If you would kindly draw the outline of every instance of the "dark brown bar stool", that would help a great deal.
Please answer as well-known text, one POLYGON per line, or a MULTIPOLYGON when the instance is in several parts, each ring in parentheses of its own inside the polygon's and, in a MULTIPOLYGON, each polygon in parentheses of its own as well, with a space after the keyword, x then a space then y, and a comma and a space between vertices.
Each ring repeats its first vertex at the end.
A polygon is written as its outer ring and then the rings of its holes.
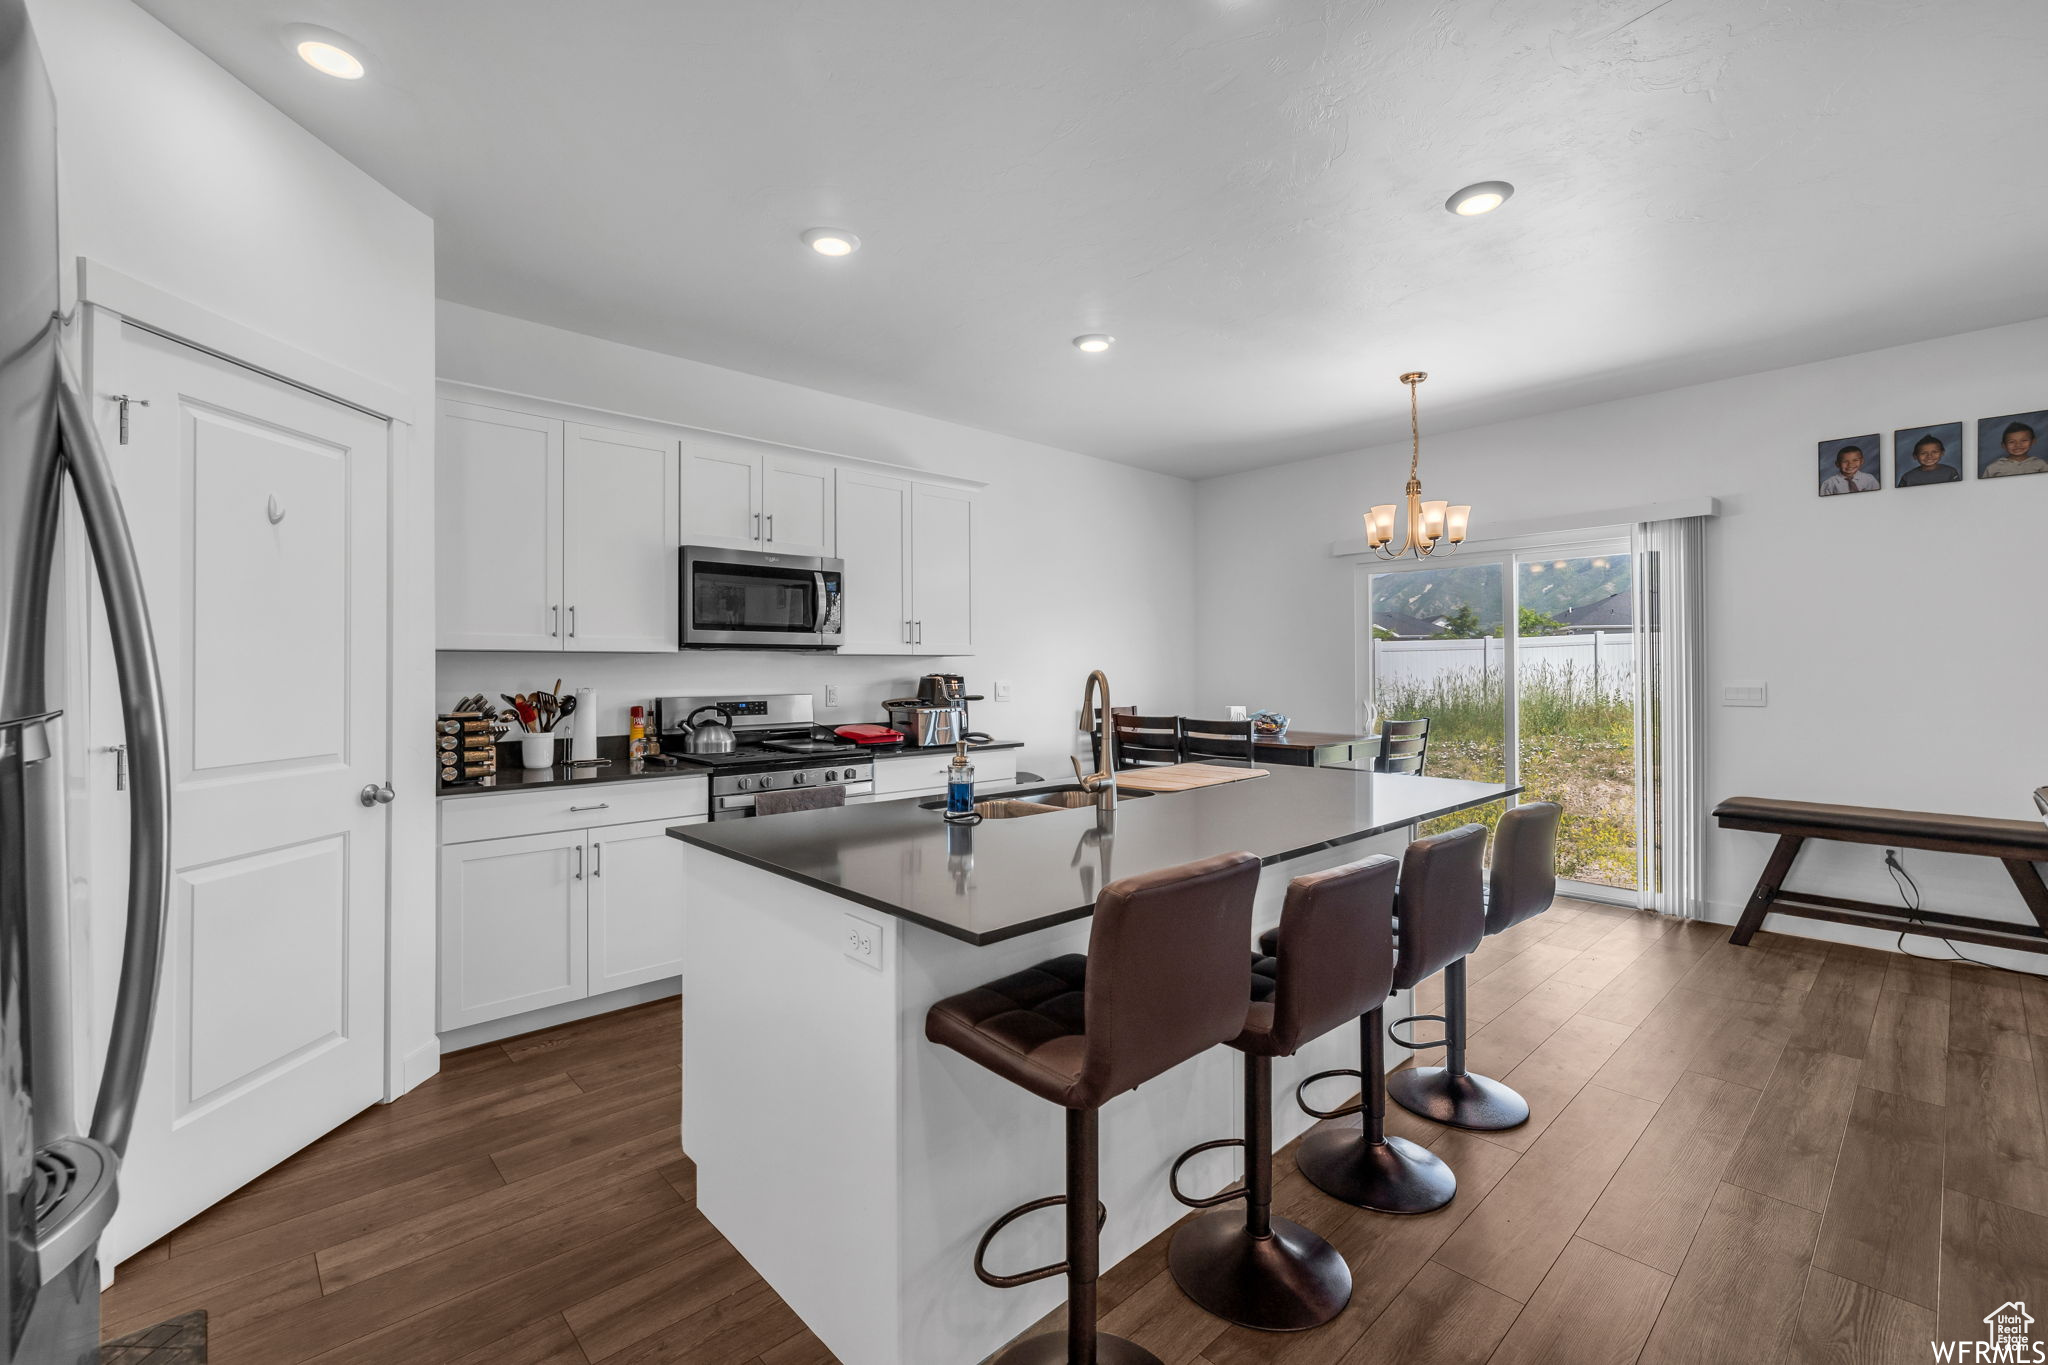
POLYGON ((1257 766, 1254 724, 1249 720, 1202 720, 1185 717, 1181 722, 1181 755, 1185 761, 1207 761, 1218 759, 1247 766, 1257 766))
POLYGON ((975 1272, 986 1284, 1007 1289, 1064 1273, 1068 1281, 1067 1332, 1028 1338, 995 1357, 995 1365, 1159 1365, 1156 1356, 1127 1340, 1096 1332, 1100 1233, 1098 1118, 1103 1103, 1242 1033, 1248 1012, 1244 950, 1260 868, 1253 854, 1235 853, 1113 882, 1098 896, 1087 955, 1071 954, 937 1002, 927 1015, 927 1036, 1066 1111, 1067 1193, 1021 1205, 995 1220, 975 1250, 975 1272), (1066 1261, 1017 1274, 998 1275, 985 1268, 984 1253, 1001 1229, 1024 1214, 1057 1205, 1066 1206, 1066 1261))
POLYGON ((1296 1331, 1318 1326, 1336 1317, 1350 1300, 1353 1279, 1343 1257, 1323 1237, 1291 1220, 1272 1217, 1271 1061, 1356 1018, 1385 999, 1391 974, 1391 918, 1399 866, 1392 858, 1378 856, 1290 881, 1282 913, 1280 955, 1254 957, 1250 1016, 1231 1046, 1245 1054, 1244 1138, 1205 1142, 1181 1154, 1168 1173, 1174 1198, 1193 1208, 1210 1208, 1240 1198, 1247 1200, 1244 1215, 1223 1209, 1181 1227, 1169 1244, 1169 1269, 1185 1294, 1208 1312, 1240 1326, 1269 1331, 1296 1331), (1245 1147, 1244 1187, 1199 1200, 1182 1193, 1176 1180, 1183 1164, 1200 1152, 1231 1146, 1245 1147))
MULTIPOLYGON (((1447 1125, 1480 1131, 1495 1131, 1519 1126, 1530 1117, 1526 1100, 1503 1082, 1467 1071, 1467 964, 1462 956, 1445 968, 1445 1013, 1398 1020, 1393 1028, 1426 1021, 1445 1023, 1445 1066, 1411 1067, 1389 1077, 1388 1090, 1394 1100, 1413 1113, 1447 1125)), ((1553 802, 1530 802, 1505 812, 1495 832, 1493 862, 1484 904, 1484 935, 1493 935, 1547 910, 1555 899, 1555 846, 1561 807, 1553 802)))
POLYGON ((1115 713, 1110 717, 1115 739, 1115 757, 1118 768, 1178 764, 1181 760, 1181 724, 1179 716, 1155 716, 1115 713))
POLYGON ((1374 771, 1392 774, 1422 775, 1425 762, 1430 722, 1426 717, 1408 720, 1382 721, 1379 750, 1374 762, 1374 771))
MULTIPOLYGON (((1296 1091, 1301 1109, 1321 1119, 1363 1111, 1361 1129, 1331 1128, 1309 1136, 1298 1151, 1298 1166, 1313 1184, 1345 1202, 1384 1213, 1423 1213, 1445 1205, 1456 1193, 1456 1178, 1449 1167, 1424 1147, 1384 1132, 1385 1105, 1392 1083, 1385 1070, 1384 1003, 1361 1020, 1361 1066, 1358 1072, 1339 1070, 1308 1077, 1296 1091), (1303 1097, 1309 1084, 1338 1075, 1358 1075, 1361 1086, 1361 1102, 1332 1111, 1315 1110, 1303 1097)), ((1485 826, 1470 823, 1453 831, 1412 841, 1404 855, 1393 937, 1390 990, 1409 988, 1467 955, 1484 935, 1482 866, 1486 837, 1485 826)))

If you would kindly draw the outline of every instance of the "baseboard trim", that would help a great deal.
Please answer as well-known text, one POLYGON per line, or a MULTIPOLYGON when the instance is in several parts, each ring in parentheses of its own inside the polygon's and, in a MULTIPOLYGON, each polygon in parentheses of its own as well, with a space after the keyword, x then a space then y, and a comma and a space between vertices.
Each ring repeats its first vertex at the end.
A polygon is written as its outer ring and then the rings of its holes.
POLYGON ((541 1009, 448 1031, 439 1035, 437 1056, 451 1053, 680 994, 680 978, 667 978, 541 1009))
POLYGON ((431 1037, 426 1041, 416 1046, 406 1053, 400 1063, 400 1094, 408 1092, 439 1072, 442 1050, 439 1038, 431 1037))

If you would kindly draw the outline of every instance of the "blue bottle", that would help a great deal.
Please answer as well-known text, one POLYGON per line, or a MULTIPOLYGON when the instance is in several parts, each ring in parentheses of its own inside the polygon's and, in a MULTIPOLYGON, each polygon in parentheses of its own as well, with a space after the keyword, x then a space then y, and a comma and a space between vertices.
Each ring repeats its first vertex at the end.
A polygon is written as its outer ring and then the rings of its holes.
POLYGON ((969 818, 975 816, 974 776, 975 770, 967 755, 966 745, 963 740, 956 745, 956 752, 948 769, 946 815, 949 820, 969 818))

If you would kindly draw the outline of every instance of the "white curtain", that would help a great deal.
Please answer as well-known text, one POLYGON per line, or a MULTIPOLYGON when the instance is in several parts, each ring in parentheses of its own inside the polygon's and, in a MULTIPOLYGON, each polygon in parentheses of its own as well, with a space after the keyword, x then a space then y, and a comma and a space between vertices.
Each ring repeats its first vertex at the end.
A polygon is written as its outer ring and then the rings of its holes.
POLYGON ((1633 575, 1639 658, 1649 666, 1637 668, 1637 733, 1641 886, 1644 906, 1668 914, 1697 919, 1706 916, 1703 882, 1705 806, 1701 742, 1703 694, 1699 641, 1703 626, 1704 516, 1637 523, 1633 535, 1637 573, 1633 575))

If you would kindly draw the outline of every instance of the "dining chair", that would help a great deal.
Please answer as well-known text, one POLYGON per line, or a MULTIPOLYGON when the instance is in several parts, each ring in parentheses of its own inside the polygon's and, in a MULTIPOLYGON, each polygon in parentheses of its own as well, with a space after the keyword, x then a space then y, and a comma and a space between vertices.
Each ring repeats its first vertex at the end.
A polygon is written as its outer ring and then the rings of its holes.
MULTIPOLYGON (((1101 742, 1102 728, 1102 717, 1099 707, 1091 717, 1091 746, 1094 760, 1093 771, 1104 771, 1101 742)), ((1133 706, 1119 706, 1110 708, 1113 715, 1135 715, 1137 707, 1133 706)))
POLYGON ((1397 774, 1422 775, 1429 734, 1430 721, 1427 717, 1405 720, 1386 720, 1382 722, 1379 752, 1372 767, 1375 772, 1397 774))
POLYGON ((1182 761, 1181 734, 1181 718, 1177 716, 1148 716, 1116 713, 1110 717, 1115 737, 1115 755, 1118 768, 1169 765, 1182 761))
POLYGON ((1203 720, 1183 718, 1181 722, 1181 752, 1184 759, 1194 761, 1221 759, 1229 763, 1257 766, 1253 723, 1249 720, 1203 720))

